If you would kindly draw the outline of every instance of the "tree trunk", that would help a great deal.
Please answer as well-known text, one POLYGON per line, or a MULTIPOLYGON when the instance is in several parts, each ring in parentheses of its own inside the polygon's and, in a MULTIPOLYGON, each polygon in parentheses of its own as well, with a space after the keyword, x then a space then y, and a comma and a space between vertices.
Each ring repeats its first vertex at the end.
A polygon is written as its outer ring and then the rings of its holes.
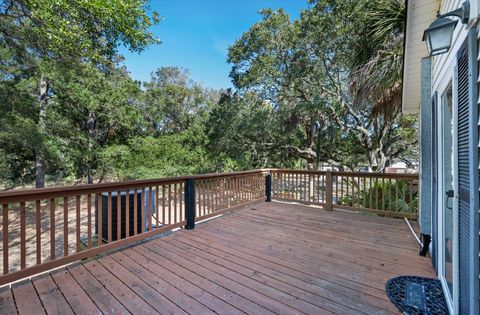
MULTIPOLYGON (((37 126, 39 131, 41 135, 44 135, 46 131, 45 121, 46 117, 46 108, 48 103, 48 99, 49 83, 48 78, 42 75, 40 79, 39 90, 39 100, 40 104, 39 111, 39 117, 37 126)), ((35 165, 36 171, 36 179, 35 184, 36 188, 45 188, 45 155, 42 141, 36 150, 36 161, 35 165)))

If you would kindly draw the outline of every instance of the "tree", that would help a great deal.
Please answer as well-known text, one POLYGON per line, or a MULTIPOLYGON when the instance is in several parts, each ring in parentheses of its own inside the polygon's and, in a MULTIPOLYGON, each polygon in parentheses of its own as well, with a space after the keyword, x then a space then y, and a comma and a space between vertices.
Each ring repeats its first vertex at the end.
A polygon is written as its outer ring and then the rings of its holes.
POLYGON ((176 67, 162 67, 153 72, 151 78, 150 82, 144 83, 145 93, 145 109, 144 107, 145 119, 149 123, 148 127, 152 133, 177 133, 185 131, 199 119, 218 99, 218 92, 205 88, 190 79, 188 70, 183 69, 176 67))
MULTIPOLYGON (((147 4, 144 0, 80 1, 59 0, 54 2, 46 0, 32 0, 28 1, 8 0, 0 3, 0 37, 3 49, 11 50, 16 59, 22 67, 27 67, 37 79, 37 89, 35 95, 38 99, 38 106, 37 128, 40 134, 46 134, 47 105, 52 92, 51 81, 46 72, 54 67, 61 71, 65 65, 71 66, 83 62, 93 62, 100 66, 114 58, 119 44, 123 44, 135 51, 140 51, 150 44, 159 42, 148 29, 153 24, 158 22, 158 16, 155 12, 149 18, 147 4)), ((45 183, 45 145, 39 145, 36 149, 36 187, 43 187, 45 183)))
POLYGON ((295 133, 299 128, 303 130, 304 137, 299 146, 289 144, 290 150, 299 158, 305 159, 310 167, 324 161, 339 166, 343 165, 353 168, 363 164, 371 165, 375 170, 382 171, 387 163, 407 152, 415 141, 414 134, 399 131, 412 127, 411 120, 401 118, 400 107, 378 113, 375 109, 375 104, 369 99, 357 103, 356 95, 351 93, 350 84, 352 73, 352 54, 350 48, 363 35, 358 29, 367 13, 365 9, 373 5, 371 1, 314 1, 311 8, 304 10, 298 20, 291 21, 288 15, 282 10, 264 10, 262 20, 251 27, 229 50, 229 61, 233 64, 231 76, 236 87, 243 91, 255 91, 270 101, 281 122, 292 125, 289 131, 295 133))

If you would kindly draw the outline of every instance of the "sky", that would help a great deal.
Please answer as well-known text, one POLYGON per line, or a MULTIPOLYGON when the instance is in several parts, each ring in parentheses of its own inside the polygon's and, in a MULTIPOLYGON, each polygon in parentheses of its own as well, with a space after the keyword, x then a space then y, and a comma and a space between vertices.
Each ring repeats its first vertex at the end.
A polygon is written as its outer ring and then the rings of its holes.
POLYGON ((301 9, 308 7, 307 0, 151 0, 151 8, 159 13, 164 19, 150 30, 163 42, 159 45, 151 46, 139 54, 130 52, 123 48, 119 52, 125 56, 125 65, 135 80, 148 81, 152 71, 163 66, 176 66, 188 69, 193 80, 207 87, 218 89, 232 87, 229 75, 231 66, 226 62, 228 47, 255 23, 262 19, 258 11, 263 8, 270 8, 274 9, 283 8, 294 18, 299 16, 301 9))

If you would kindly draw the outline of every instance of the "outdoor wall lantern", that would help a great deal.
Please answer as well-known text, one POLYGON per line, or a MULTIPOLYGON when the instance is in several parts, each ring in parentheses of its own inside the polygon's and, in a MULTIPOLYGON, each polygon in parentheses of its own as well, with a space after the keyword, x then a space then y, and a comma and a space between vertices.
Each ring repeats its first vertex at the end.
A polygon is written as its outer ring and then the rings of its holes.
POLYGON ((459 17, 462 24, 467 24, 469 17, 470 5, 468 1, 465 1, 460 8, 442 15, 438 14, 436 20, 430 24, 430 25, 424 32, 422 41, 426 41, 428 51, 430 56, 434 56, 448 52, 451 46, 453 34, 458 21, 446 17, 459 17))

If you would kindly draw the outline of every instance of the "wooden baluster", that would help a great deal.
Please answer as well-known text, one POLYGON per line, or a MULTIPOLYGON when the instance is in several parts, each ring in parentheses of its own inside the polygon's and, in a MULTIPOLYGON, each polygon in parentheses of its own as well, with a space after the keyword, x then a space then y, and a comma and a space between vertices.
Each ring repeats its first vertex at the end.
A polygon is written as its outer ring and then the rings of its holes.
POLYGON ((241 183, 242 179, 243 178, 239 177, 237 179, 237 192, 238 200, 237 198, 238 204, 240 204, 242 203, 242 196, 241 183))
POLYGON ((295 197, 294 195, 295 200, 299 200, 299 174, 297 173, 295 173, 295 186, 294 184, 295 190, 295 197))
POLYGON ((171 184, 168 184, 168 220, 169 224, 172 224, 172 203, 171 188, 171 184))
POLYGON ((50 230, 50 235, 51 249, 50 247, 51 255, 51 260, 54 260, 55 258, 55 199, 53 198, 51 199, 50 200, 50 225, 51 223, 50 230))
POLYGON ((378 178, 376 178, 375 181, 375 209, 379 210, 379 200, 378 183, 378 178))
POLYGON ((20 251, 21 269, 25 269, 26 267, 26 219, 25 206, 25 202, 20 202, 20 251))
POLYGON ((346 201, 347 206, 348 204, 349 192, 349 177, 347 174, 346 179, 346 195, 345 197, 346 201))
POLYGON ((130 237, 130 189, 128 189, 127 191, 126 189, 125 208, 125 232, 126 238, 130 237))
POLYGON ((81 251, 80 232, 80 220, 81 200, 81 196, 77 195, 76 198, 76 251, 77 253, 81 251))
POLYGON ((201 199, 200 182, 197 180, 195 183, 195 191, 197 195, 196 200, 196 205, 197 207, 196 214, 199 218, 201 215, 201 199))
POLYGON ((300 173, 300 188, 301 186, 300 193, 300 200, 303 201, 307 201, 307 187, 305 184, 306 180, 307 181, 305 172, 304 174, 303 172, 301 175, 300 173), (303 192, 303 197, 302 195, 303 192))
POLYGON ((36 203, 36 264, 40 264, 41 262, 41 202, 40 200, 36 200, 35 205, 36 203))
POLYGON ((112 193, 110 192, 108 192, 107 207, 107 231, 108 243, 111 243, 112 241, 112 193))
POLYGON ((64 243, 64 257, 68 256, 68 207, 68 197, 64 197, 63 204, 63 211, 64 209, 63 216, 64 220, 63 224, 64 230, 63 229, 64 243))
POLYGON ((391 185, 392 187, 391 177, 388 181, 388 210, 391 211, 392 198, 391 185))
POLYGON ((385 178, 382 178, 382 210, 385 210, 385 178))
POLYGON ((329 200, 328 200, 331 196, 332 195, 328 196, 328 188, 329 190, 332 186, 331 185, 331 177, 327 178, 329 175, 324 174, 323 176, 322 174, 322 180, 324 189, 322 191, 322 198, 324 201, 325 202, 329 202, 329 200))
POLYGON ((289 175, 290 191, 290 199, 294 200, 295 199, 295 195, 294 178, 294 174, 292 173, 287 174, 289 175))
POLYGON ((211 181, 212 191, 212 212, 215 212, 217 207, 216 208, 217 196, 217 181, 218 180, 214 179, 211 181))
POLYGON ((207 183, 204 179, 201 183, 202 189, 202 209, 203 207, 202 215, 205 215, 207 212, 207 183))
POLYGON ((207 215, 209 211, 208 212, 209 204, 209 198, 208 193, 209 195, 208 186, 208 180, 204 180, 202 184, 203 184, 203 199, 204 203, 203 208, 203 215, 207 215))
POLYGON ((153 203, 152 201, 154 197, 152 187, 149 187, 149 191, 148 206, 148 230, 151 231, 152 231, 152 223, 153 207, 153 203))
POLYGON ((121 203, 122 197, 122 193, 121 191, 117 191, 117 222, 116 226, 117 232, 117 240, 121 240, 121 231, 122 223, 121 216, 122 212, 121 203))
POLYGON ((238 198, 237 200, 239 205, 242 201, 242 196, 241 183, 242 179, 243 178, 239 177, 237 179, 237 193, 238 198))
POLYGON ((352 176, 352 188, 351 186, 352 195, 351 193, 352 199, 352 206, 355 207, 355 178, 356 177, 352 176))
POLYGON ((230 178, 230 196, 229 200, 230 204, 230 207, 233 207, 235 204, 235 178, 230 178))
POLYGON ((403 213, 407 212, 406 211, 406 185, 405 180, 402 180, 402 186, 401 184, 402 190, 402 197, 403 213))
POLYGON ((156 191, 156 207, 155 211, 156 215, 156 228, 159 228, 159 211, 160 203, 159 205, 160 200, 160 196, 159 186, 156 186, 155 193, 156 191))
POLYGON ((306 183, 305 184, 306 198, 305 198, 308 203, 312 202, 311 201, 311 191, 310 182, 311 174, 309 173, 305 175, 305 179, 306 183))
MULTIPOLYGON (((282 173, 277 173, 278 187, 277 195, 279 198, 283 198, 282 191, 283 193, 282 173)), ((258 183, 260 183, 261 178, 258 178, 258 183)), ((258 186, 258 189, 260 189, 260 186, 258 186)))
POLYGON ((166 188, 164 184, 162 187, 162 224, 165 225, 166 223, 166 191, 165 193, 166 188))
POLYGON ((177 223, 177 185, 175 182, 174 187, 174 218, 173 223, 177 223))
POLYGON ((178 202, 179 206, 178 207, 180 215, 180 221, 186 220, 185 219, 185 212, 183 209, 183 198, 182 192, 186 190, 183 188, 183 184, 179 183, 181 184, 178 184, 178 190, 179 198, 178 202))
POLYGON ((414 208, 413 201, 413 181, 411 178, 410 183, 410 204, 409 202, 411 210, 410 212, 413 213, 417 213, 416 209, 414 208))
POLYGON ((324 200, 325 204, 325 209, 329 211, 331 211, 333 210, 332 203, 333 192, 332 190, 333 186, 332 181, 332 173, 329 171, 328 171, 325 176, 326 180, 325 187, 325 196, 324 200))
POLYGON ((242 177, 241 186, 242 198, 243 196, 242 200, 242 204, 247 198, 247 192, 246 187, 247 189, 246 181, 246 177, 242 177))
POLYGON ((359 208, 360 208, 360 195, 361 183, 360 176, 357 176, 356 184, 357 186, 357 196, 356 201, 357 199, 356 207, 359 208))
POLYGON ((395 209, 393 210, 397 211, 398 203, 399 205, 398 200, 399 202, 398 193, 398 179, 396 179, 395 182, 395 205, 394 203, 395 209))
POLYGON ((88 237, 87 244, 88 248, 91 248, 92 246, 92 205, 91 194, 88 194, 87 197, 87 239, 88 237))
POLYGON ((97 233, 98 231, 97 240, 97 246, 98 246, 102 245, 103 241, 102 236, 103 236, 102 232, 103 234, 102 228, 103 230, 103 222, 102 224, 103 218, 103 211, 102 206, 103 208, 102 201, 102 193, 100 192, 101 193, 97 193, 97 210, 98 208, 97 215, 98 222, 97 225, 98 226, 97 233))
POLYGON ((214 187, 214 180, 210 180, 209 183, 209 213, 213 213, 214 209, 214 192, 215 194, 214 187))
POLYGON ((204 203, 205 201, 204 210, 204 215, 207 215, 209 212, 210 203, 209 188, 209 182, 210 181, 206 180, 203 182, 204 186, 204 203))
POLYGON ((145 231, 145 223, 146 225, 145 217, 146 219, 145 210, 145 206, 146 196, 145 187, 142 187, 141 192, 142 192, 141 201, 141 233, 144 233, 145 231))
POLYGON ((356 195, 357 193, 356 200, 356 207, 360 208, 359 207, 361 206, 360 201, 360 191, 361 187, 360 180, 360 176, 357 176, 356 179, 357 179, 356 182, 357 189, 356 190, 356 195))
POLYGON ((341 178, 341 198, 343 201, 344 197, 344 175, 342 175, 341 178))
POLYGON ((134 190, 134 235, 137 235, 138 231, 138 195, 136 187, 134 190))
POLYGON ((227 200, 228 196, 227 185, 227 178, 223 178, 222 183, 223 187, 223 191, 222 195, 223 197, 222 204, 222 208, 224 209, 228 208, 228 204, 227 200))
POLYGON ((369 202, 369 207, 371 210, 372 206, 372 197, 373 199, 372 192, 372 177, 369 177, 369 186, 368 190, 369 202))
POLYGON ((237 203, 237 187, 238 177, 234 177, 233 179, 232 177, 232 189, 233 195, 232 202, 233 200, 232 206, 235 206, 237 203))
POLYGON ((335 175, 335 200, 334 204, 337 204, 338 202, 338 190, 339 186, 338 184, 339 180, 339 176, 337 175, 335 175))
POLYGON ((272 180, 273 181, 272 188, 272 195, 276 195, 278 192, 278 181, 277 174, 275 172, 271 172, 272 180))
POLYGON ((226 205, 226 208, 229 208, 230 206, 230 179, 228 176, 225 180, 226 190, 226 197, 225 201, 226 205))
POLYGON ((8 214, 9 216, 8 209, 8 204, 3 204, 2 209, 2 215, 3 225, 2 229, 3 247, 3 274, 8 274, 9 270, 9 233, 8 229, 9 221, 8 214))
POLYGON ((367 178, 365 177, 363 177, 363 190, 362 196, 363 202, 362 204, 364 208, 367 208, 367 198, 368 194, 367 187, 367 178))

